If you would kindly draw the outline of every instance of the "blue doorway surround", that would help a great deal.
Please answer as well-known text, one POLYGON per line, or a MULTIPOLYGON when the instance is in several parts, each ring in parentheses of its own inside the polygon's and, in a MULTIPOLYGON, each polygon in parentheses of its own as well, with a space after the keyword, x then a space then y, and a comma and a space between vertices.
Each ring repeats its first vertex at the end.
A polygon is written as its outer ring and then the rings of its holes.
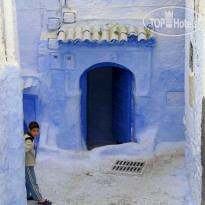
MULTIPOLYGON (((88 100, 90 95, 93 93, 89 93, 89 71, 95 70, 96 71, 104 69, 112 69, 112 88, 111 86, 112 91, 111 98, 112 98, 111 103, 111 126, 113 138, 115 139, 115 144, 120 143, 124 143, 131 142, 133 138, 134 122, 134 105, 133 86, 134 76, 131 71, 124 67, 118 64, 106 62, 107 63, 100 63, 93 66, 84 71, 80 79, 80 87, 82 92, 81 99, 81 127, 84 140, 87 146, 89 146, 89 127, 95 125, 90 124, 88 118, 90 110, 93 107, 88 106, 89 104, 88 100)), ((96 117, 96 120, 101 120, 100 118, 96 117)))
POLYGON ((23 97, 23 103, 24 119, 25 123, 26 121, 27 127, 31 121, 36 121, 36 101, 37 97, 36 95, 24 94, 23 97))

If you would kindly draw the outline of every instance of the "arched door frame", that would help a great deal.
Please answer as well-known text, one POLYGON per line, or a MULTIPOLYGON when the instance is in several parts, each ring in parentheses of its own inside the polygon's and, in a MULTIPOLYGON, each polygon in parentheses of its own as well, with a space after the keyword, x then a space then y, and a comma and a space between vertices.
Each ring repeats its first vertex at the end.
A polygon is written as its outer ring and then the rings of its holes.
POLYGON ((133 78, 131 83, 132 83, 132 96, 130 100, 131 100, 131 126, 130 124, 131 134, 130 139, 124 142, 129 142, 133 141, 134 131, 134 109, 134 103, 135 103, 133 91, 134 91, 134 87, 135 83, 133 83, 134 79, 134 75, 131 70, 119 64, 110 62, 102 62, 104 63, 99 63, 92 66, 87 69, 81 74, 80 79, 80 87, 82 92, 81 97, 81 124, 82 134, 86 145, 87 143, 87 78, 86 74, 91 70, 104 67, 113 67, 125 70, 131 73, 133 78))

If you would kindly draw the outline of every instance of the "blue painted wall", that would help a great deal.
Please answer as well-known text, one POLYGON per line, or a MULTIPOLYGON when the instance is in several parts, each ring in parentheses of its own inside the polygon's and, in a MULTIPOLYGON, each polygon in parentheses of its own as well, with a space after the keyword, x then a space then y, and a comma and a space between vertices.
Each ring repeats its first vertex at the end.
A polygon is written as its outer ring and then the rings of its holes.
MULTIPOLYGON (((85 70, 97 64, 108 62, 125 67, 133 73, 134 77, 133 96, 134 94, 135 105, 134 109, 135 115, 134 133, 132 141, 137 141, 137 133, 144 129, 148 129, 153 126, 159 129, 156 143, 163 141, 180 141, 185 139, 184 134, 184 130, 182 121, 184 113, 184 71, 180 65, 183 65, 183 58, 175 60, 169 60, 180 51, 171 49, 171 53, 167 52, 166 57, 166 61, 155 54, 159 54, 157 42, 154 47, 150 47, 145 44, 138 45, 126 43, 121 46, 98 46, 92 47, 84 45, 84 46, 62 44, 59 50, 48 50, 47 41, 41 41, 40 47, 44 54, 43 56, 39 56, 39 68, 41 87, 40 91, 40 96, 44 96, 42 99, 42 107, 40 108, 42 113, 53 113, 49 115, 44 115, 43 121, 51 122, 58 130, 58 135, 56 139, 58 146, 65 149, 82 149, 83 145, 81 128, 80 121, 81 123, 80 113, 81 109, 80 102, 81 97, 80 78, 85 70), (72 55, 73 65, 72 69, 65 67, 65 60, 67 55, 72 55), (59 55, 58 60, 53 67, 51 57, 55 54, 59 55), (177 60, 178 64, 174 64, 177 60)), ((175 40, 170 39, 170 42, 164 41, 165 45, 173 44, 172 48, 180 47, 175 40)))
MULTIPOLYGON (((164 141, 180 141, 185 140, 184 129, 182 121, 184 112, 184 37, 179 37, 155 36, 156 40, 155 46, 151 47, 143 42, 139 44, 132 42, 125 43, 120 46, 114 44, 96 45, 83 43, 73 44, 61 44, 60 48, 56 50, 48 49, 48 41, 45 33, 40 37, 41 31, 47 32, 47 21, 48 17, 58 17, 59 2, 57 1, 45 1, 27 2, 17 1, 17 9, 19 29, 20 47, 20 51, 22 68, 28 70, 38 70, 39 76, 39 82, 36 93, 39 97, 38 108, 38 119, 44 130, 44 135, 43 145, 56 146, 65 149, 85 149, 84 142, 81 131, 80 104, 81 94, 80 83, 80 78, 85 70, 97 64, 108 62, 120 65, 125 67, 131 71, 135 77, 133 94, 135 102, 135 119, 133 141, 137 141, 137 133, 144 129, 148 129, 153 126, 158 128, 157 143, 164 141), (66 61, 67 55, 71 56, 73 61, 71 68, 66 68, 66 61), (58 58, 54 58, 57 54, 58 58), (32 26, 32 29, 27 25, 32 26)), ((126 22, 136 18, 136 12, 139 18, 143 17, 146 13, 158 7, 172 5, 184 6, 184 2, 178 3, 174 0, 165 1, 153 3, 151 0, 143 1, 141 6, 127 8, 122 1, 122 8, 114 8, 118 2, 114 1, 110 2, 109 9, 104 10, 103 4, 107 2, 99 0, 98 8, 95 9, 92 2, 78 1, 72 1, 70 2, 78 12, 78 21, 83 20, 89 20, 93 18, 107 20, 117 19, 123 22, 126 22), (89 11, 82 9, 82 3, 89 11)), ((130 2, 130 5, 134 5, 138 2, 130 2)))

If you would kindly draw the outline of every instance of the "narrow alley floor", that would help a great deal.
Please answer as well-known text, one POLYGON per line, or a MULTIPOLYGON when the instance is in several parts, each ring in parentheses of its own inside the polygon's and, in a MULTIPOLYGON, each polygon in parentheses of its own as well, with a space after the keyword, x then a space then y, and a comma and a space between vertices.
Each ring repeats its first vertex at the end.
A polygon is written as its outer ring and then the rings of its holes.
MULTIPOLYGON (((186 174, 186 170, 184 152, 184 144, 167 145, 159 146, 152 157, 143 161, 146 161, 145 167, 141 174, 117 172, 118 171, 111 171, 111 168, 114 161, 119 158, 117 155, 109 155, 105 154, 106 148, 98 148, 88 152, 60 151, 44 151, 39 154, 36 167, 35 167, 38 183, 43 196, 52 201, 54 205, 139 205, 192 205, 189 194, 188 185, 186 174)), ((28 201, 28 205, 33 205, 38 203, 32 201, 28 201)), ((133 156, 129 157, 125 155, 123 158, 134 160, 133 156)))

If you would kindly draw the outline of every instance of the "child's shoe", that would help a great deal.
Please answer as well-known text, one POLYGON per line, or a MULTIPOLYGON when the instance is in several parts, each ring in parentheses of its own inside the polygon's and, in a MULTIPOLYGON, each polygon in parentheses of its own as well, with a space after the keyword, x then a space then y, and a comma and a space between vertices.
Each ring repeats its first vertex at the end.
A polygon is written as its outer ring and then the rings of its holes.
POLYGON ((53 203, 51 202, 50 201, 46 199, 44 202, 38 202, 38 204, 48 205, 53 203))
POLYGON ((33 198, 34 197, 31 196, 27 197, 27 200, 33 200, 33 198))

